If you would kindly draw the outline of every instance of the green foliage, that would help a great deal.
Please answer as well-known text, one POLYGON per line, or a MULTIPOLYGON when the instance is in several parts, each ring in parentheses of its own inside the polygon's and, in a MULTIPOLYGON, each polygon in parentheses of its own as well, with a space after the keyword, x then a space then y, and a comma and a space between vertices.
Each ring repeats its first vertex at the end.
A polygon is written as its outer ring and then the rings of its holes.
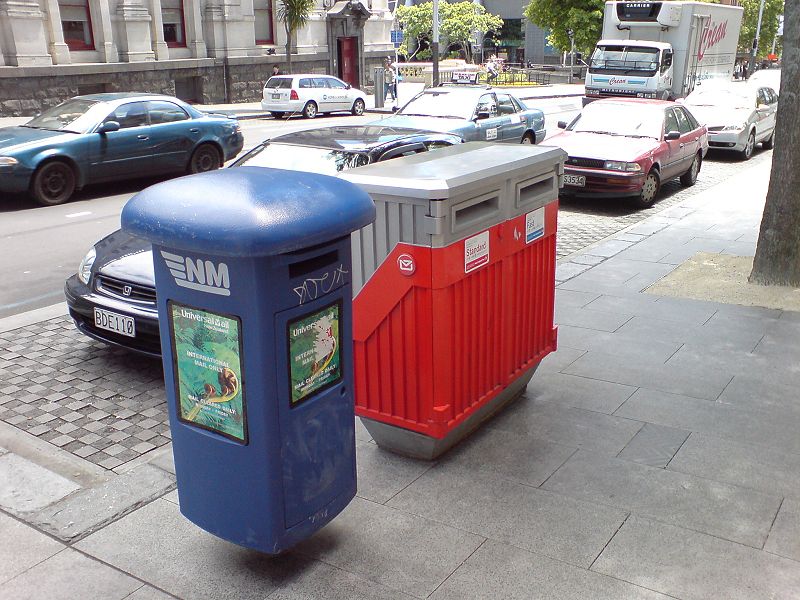
MULTIPOLYGON (((445 0, 441 0, 439 4, 440 38, 440 47, 446 47, 451 44, 460 44, 467 56, 471 56, 471 40, 477 31, 481 34, 499 30, 504 23, 501 17, 488 13, 484 7, 468 1, 449 3, 445 0)), ((409 54, 408 41, 415 41, 417 47, 427 45, 432 41, 433 31, 433 7, 431 1, 411 6, 400 5, 397 9, 397 18, 404 31, 404 41, 399 50, 399 54, 409 54)), ((421 58, 421 52, 416 52, 417 58, 421 58)))
POLYGON ((531 0, 524 12, 525 17, 532 23, 542 28, 551 31, 547 41, 556 48, 562 51, 569 51, 571 46, 567 32, 568 28, 574 31, 575 46, 577 51, 590 52, 601 36, 604 5, 604 0, 531 0))
POLYGON ((286 52, 286 56, 289 67, 289 72, 291 72, 291 60, 292 42, 295 32, 304 27, 310 19, 311 14, 315 6, 315 0, 280 0, 277 13, 278 20, 282 21, 287 35, 286 52))
MULTIPOLYGON (((769 52, 778 27, 778 17, 783 14, 784 0, 765 0, 762 22, 759 39, 759 56, 766 56, 769 52)), ((741 0, 741 5, 744 9, 744 13, 738 46, 741 51, 749 52, 752 46, 752 42, 755 37, 758 21, 758 14, 761 0, 741 0)))

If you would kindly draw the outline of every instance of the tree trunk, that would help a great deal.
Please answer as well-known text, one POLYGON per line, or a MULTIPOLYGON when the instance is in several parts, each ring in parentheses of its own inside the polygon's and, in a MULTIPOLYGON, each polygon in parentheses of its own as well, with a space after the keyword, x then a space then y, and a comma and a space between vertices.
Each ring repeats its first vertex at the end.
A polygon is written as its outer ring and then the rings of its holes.
POLYGON ((800 288, 800 46, 800 2, 790 1, 784 6, 784 26, 781 85, 770 182, 750 282, 768 285, 785 285, 800 288))
POLYGON ((292 74, 292 55, 291 51, 292 33, 288 26, 285 29, 287 35, 286 48, 287 74, 292 74))

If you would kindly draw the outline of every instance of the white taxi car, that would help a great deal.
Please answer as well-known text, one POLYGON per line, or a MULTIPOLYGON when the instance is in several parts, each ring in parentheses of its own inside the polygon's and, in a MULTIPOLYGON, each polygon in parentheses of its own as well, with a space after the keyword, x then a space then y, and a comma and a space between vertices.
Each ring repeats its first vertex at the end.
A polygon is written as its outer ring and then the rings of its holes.
POLYGON ((314 74, 297 74, 293 75, 278 75, 270 77, 263 90, 262 108, 271 112, 275 118, 281 118, 286 115, 301 114, 307 118, 314 118, 317 114, 346 111, 358 116, 364 114, 366 96, 362 91, 354 88, 349 84, 333 76, 314 74))

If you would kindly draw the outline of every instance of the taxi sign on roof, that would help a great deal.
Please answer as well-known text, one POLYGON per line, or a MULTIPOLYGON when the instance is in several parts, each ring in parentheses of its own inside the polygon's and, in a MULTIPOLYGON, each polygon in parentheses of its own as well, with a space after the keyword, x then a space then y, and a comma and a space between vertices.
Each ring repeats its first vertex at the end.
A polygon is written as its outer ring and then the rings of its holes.
POLYGON ((462 72, 456 71, 451 73, 451 83, 466 84, 478 84, 478 77, 479 73, 477 71, 473 72, 462 72))

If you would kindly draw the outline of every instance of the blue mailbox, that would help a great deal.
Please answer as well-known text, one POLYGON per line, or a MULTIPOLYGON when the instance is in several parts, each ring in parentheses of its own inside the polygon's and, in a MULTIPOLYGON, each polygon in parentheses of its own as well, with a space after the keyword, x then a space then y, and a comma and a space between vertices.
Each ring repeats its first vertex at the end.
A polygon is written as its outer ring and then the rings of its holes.
POLYGON ((328 176, 243 166, 154 184, 131 199, 122 210, 122 228, 152 242, 165 379, 181 512, 194 523, 213 534, 237 544, 273 554, 289 548, 326 524, 350 502, 356 491, 354 432, 350 233, 374 220, 376 207, 368 195, 349 182, 328 176))

